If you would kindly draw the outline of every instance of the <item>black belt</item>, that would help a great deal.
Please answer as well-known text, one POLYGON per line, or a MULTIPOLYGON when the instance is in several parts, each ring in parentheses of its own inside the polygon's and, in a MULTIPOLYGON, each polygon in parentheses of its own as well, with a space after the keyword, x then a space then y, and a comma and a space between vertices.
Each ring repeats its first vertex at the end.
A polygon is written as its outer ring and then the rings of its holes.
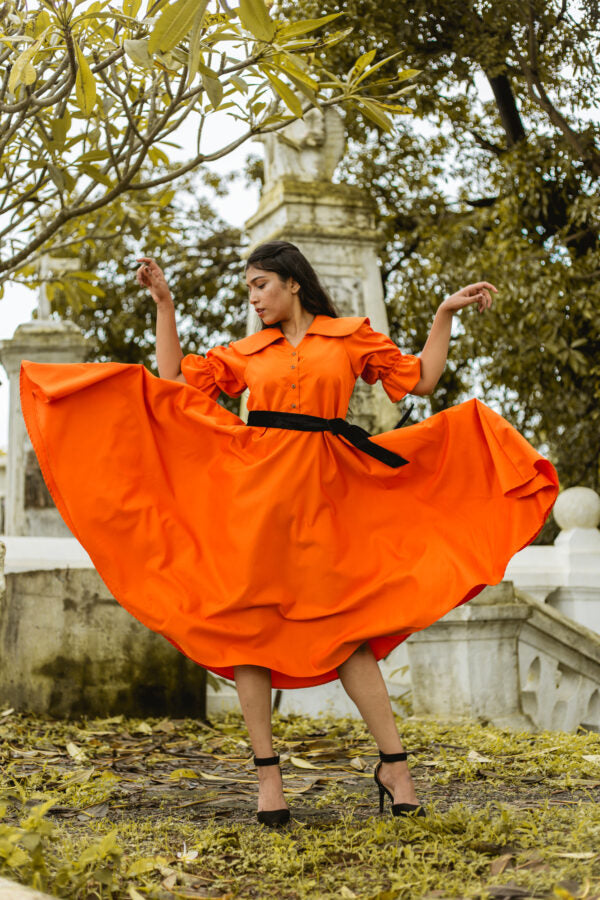
POLYGON ((249 412, 247 425, 252 426, 273 427, 277 428, 310 432, 330 432, 335 435, 343 438, 358 449, 385 464, 394 468, 400 467, 410 462, 398 454, 370 441, 370 435, 367 431, 340 418, 331 419, 301 414, 262 410, 254 410, 249 412))

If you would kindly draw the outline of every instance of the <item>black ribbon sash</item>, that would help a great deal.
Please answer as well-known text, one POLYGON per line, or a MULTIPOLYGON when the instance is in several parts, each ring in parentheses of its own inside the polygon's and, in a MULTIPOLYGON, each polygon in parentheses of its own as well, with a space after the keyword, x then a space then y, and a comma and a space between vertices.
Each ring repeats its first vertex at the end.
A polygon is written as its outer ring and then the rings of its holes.
POLYGON ((392 468, 398 468, 410 462, 401 456, 371 441, 371 436, 367 431, 340 418, 329 419, 310 415, 263 410, 251 410, 248 415, 248 426, 271 427, 299 431, 330 432, 334 435, 341 437, 356 448, 392 468))

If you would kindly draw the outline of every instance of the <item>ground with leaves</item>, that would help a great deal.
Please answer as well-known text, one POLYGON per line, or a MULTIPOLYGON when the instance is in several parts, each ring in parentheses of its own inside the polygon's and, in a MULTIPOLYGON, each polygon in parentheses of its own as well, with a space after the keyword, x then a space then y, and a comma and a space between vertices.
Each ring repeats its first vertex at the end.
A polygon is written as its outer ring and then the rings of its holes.
POLYGON ((597 734, 514 733, 476 724, 447 724, 410 718, 399 721, 419 793, 430 814, 424 819, 395 819, 377 814, 373 769, 375 748, 361 723, 351 719, 275 717, 276 745, 282 755, 284 784, 294 819, 290 826, 276 831, 264 830, 255 820, 256 776, 241 718, 232 714, 212 721, 96 719, 65 723, 4 711, 0 716, 0 875, 46 890, 56 897, 91 898, 291 898, 507 898, 600 898, 600 740, 597 734))

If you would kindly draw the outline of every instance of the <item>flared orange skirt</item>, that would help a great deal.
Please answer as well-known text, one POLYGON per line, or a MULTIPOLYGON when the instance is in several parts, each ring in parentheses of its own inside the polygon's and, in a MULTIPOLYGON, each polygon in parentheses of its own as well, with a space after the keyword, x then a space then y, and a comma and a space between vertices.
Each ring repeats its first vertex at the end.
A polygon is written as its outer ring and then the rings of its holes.
POLYGON ((538 534, 557 495, 557 472, 510 424, 476 399, 456 406, 416 424, 372 438, 411 462, 398 470, 385 466, 332 434, 249 427, 202 392, 184 384, 157 378, 142 366, 111 363, 52 365, 23 361, 21 373, 21 401, 24 418, 47 485, 67 526, 88 552, 101 578, 118 602, 146 626, 162 634, 193 661, 229 679, 236 664, 253 664, 271 668, 273 687, 304 687, 336 679, 338 666, 364 641, 380 659, 412 633, 425 628, 488 585, 500 582, 510 558, 538 534))

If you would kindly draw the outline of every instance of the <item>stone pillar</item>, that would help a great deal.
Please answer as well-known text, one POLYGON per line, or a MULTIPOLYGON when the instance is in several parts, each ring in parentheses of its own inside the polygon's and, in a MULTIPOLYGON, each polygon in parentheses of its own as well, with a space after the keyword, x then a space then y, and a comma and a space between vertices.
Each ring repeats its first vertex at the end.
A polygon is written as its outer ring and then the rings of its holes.
POLYGON ((40 469, 26 430, 20 407, 19 375, 21 360, 25 359, 47 363, 67 363, 80 362, 84 360, 86 341, 81 331, 73 322, 44 319, 27 322, 18 326, 12 338, 0 342, 0 360, 6 371, 10 382, 9 431, 6 505, 5 512, 5 533, 9 535, 68 536, 70 532, 56 509, 42 477, 40 469))
MULTIPOLYGON (((251 242, 247 254, 259 243, 274 240, 287 240, 297 245, 310 261, 342 316, 368 316, 374 329, 385 333, 389 332, 378 260, 378 249, 383 237, 375 225, 375 207, 371 198, 355 185, 332 183, 331 176, 343 153, 345 138, 342 119, 337 111, 331 108, 322 113, 313 109, 301 120, 276 133, 263 136, 265 147, 265 184, 258 210, 245 224, 251 242)), ((388 399, 380 384, 370 386, 359 380, 350 404, 352 421, 373 432, 393 429, 400 417, 400 412, 388 399)), ((248 334, 260 328, 259 318, 250 310, 248 324, 248 334)))
POLYGON ((600 497, 594 490, 584 487, 573 487, 560 492, 553 509, 554 517, 561 530, 553 545, 560 555, 563 566, 563 578, 560 586, 547 596, 546 602, 565 615, 588 628, 600 633, 600 529, 600 497))
POLYGON ((553 515, 561 530, 553 545, 534 545, 526 547, 513 557, 506 570, 505 577, 539 601, 543 601, 584 626, 600 633, 600 509, 600 498, 595 491, 584 487, 565 488, 559 495, 553 509, 553 515))

